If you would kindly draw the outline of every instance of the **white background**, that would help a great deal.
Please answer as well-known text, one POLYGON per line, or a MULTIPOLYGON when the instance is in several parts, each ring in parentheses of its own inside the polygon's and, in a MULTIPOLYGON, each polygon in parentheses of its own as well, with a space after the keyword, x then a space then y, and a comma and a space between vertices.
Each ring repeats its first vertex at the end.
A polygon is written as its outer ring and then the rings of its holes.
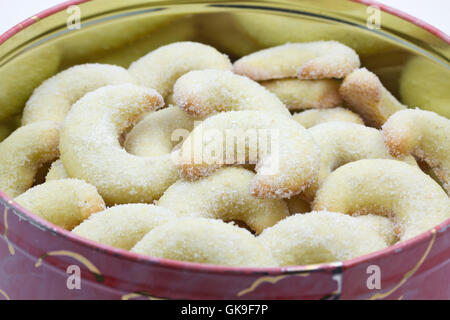
MULTIPOLYGON (((411 15, 419 18, 443 31, 449 35, 450 33, 450 20, 449 16, 450 10, 450 0, 379 0, 377 1, 401 10, 411 15)), ((63 2, 63 0, 0 0, 0 34, 29 17, 41 11, 59 3, 63 2)))

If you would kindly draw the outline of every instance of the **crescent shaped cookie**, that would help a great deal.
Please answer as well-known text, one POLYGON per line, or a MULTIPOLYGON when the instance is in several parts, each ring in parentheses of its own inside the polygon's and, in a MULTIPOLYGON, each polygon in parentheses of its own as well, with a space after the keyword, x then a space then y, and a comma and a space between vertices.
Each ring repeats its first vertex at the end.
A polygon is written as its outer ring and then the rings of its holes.
POLYGON ((213 113, 228 111, 234 111, 247 110, 276 112, 286 115, 290 115, 289 111, 283 103, 273 94, 256 82, 246 77, 235 74, 227 70, 211 70, 205 70, 191 71, 178 79, 174 87, 174 99, 177 105, 182 108, 188 113, 196 117, 203 118, 213 113))
POLYGON ((84 237, 102 244, 110 245, 122 249, 129 250, 151 230, 156 227, 174 219, 174 214, 168 210, 154 205, 146 204, 128 204, 124 205, 118 205, 92 215, 71 231, 80 236, 84 237))
POLYGON ((382 249, 392 244, 394 237, 393 224, 389 219, 373 215, 367 216, 352 217, 338 212, 320 211, 293 215, 281 221, 274 226, 264 230, 258 239, 272 254, 277 263, 281 266, 313 264, 347 260, 382 249))
POLYGON ((143 239, 134 246, 131 251, 153 257, 201 263, 231 266, 256 267, 263 267, 276 266, 276 263, 267 249, 261 245, 257 239, 248 231, 242 228, 217 220, 201 218, 184 218, 182 219, 177 219, 155 228, 145 235, 143 239))
POLYGON ((434 227, 450 217, 450 201, 444 190, 430 177, 424 173, 418 168, 397 160, 379 159, 367 159, 349 163, 332 172, 323 183, 317 193, 313 206, 313 210, 324 210, 340 212, 348 214, 365 214, 369 213, 392 217, 395 222, 401 240, 406 240, 434 227))
POLYGON ((360 115, 368 125, 379 128, 391 115, 398 111, 407 108, 402 104, 384 87, 379 79, 376 75, 365 68, 362 68, 354 71, 345 78, 340 88, 340 93, 345 102, 348 104, 349 108, 360 115))
POLYGON ((195 181, 188 181, 180 180, 168 188, 158 202, 158 205, 169 209, 179 216, 185 216, 194 212, 206 218, 212 218, 221 219, 225 221, 241 221, 258 234, 264 229, 273 225, 279 221, 287 217, 289 213, 285 201, 278 199, 260 199, 253 197, 250 193, 250 186, 255 174, 248 170, 236 167, 229 167, 220 169, 209 176, 195 181))
POLYGON ((296 43, 289 43, 258 51, 243 57, 233 64, 233 71, 238 74, 244 75, 254 80, 265 80, 297 77, 301 79, 313 79, 342 78, 360 66, 360 61, 356 52, 351 48, 336 41, 316 41, 318 42, 296 43))
POLYGON ((59 73, 43 82, 39 87, 35 89, 32 95, 27 102, 23 111, 22 126, 33 122, 49 120, 61 122, 63 121, 72 104, 89 92, 107 85, 113 85, 127 83, 135 83, 136 81, 127 70, 119 66, 104 64, 86 64, 75 66, 59 73))
POLYGON ((57 158, 59 154, 58 147, 60 134, 59 129, 60 125, 52 121, 43 121, 30 124, 19 128, 13 132, 10 136, 0 143, 0 189, 11 197, 16 197, 24 192, 33 185, 34 179, 39 168, 46 163, 57 158))
POLYGON ((193 179, 209 175, 218 168, 228 164, 244 164, 252 162, 256 163, 256 174, 252 181, 251 188, 251 195, 262 198, 288 198, 303 191, 316 177, 318 171, 320 151, 314 141, 305 128, 291 118, 274 113, 249 111, 230 111, 211 116, 196 127, 187 138, 181 147, 179 161, 180 174, 185 178, 193 179))
POLYGON ((72 177, 82 179, 96 186, 108 205, 141 202, 150 203, 161 195, 178 177, 176 165, 171 160, 170 154, 154 157, 139 157, 126 152, 119 143, 119 138, 122 132, 132 124, 142 113, 156 109, 163 105, 163 99, 155 90, 134 85, 127 84, 123 85, 103 87, 87 94, 74 105, 67 116, 62 129, 60 145, 61 159, 68 174, 72 177))
POLYGON ((105 204, 95 187, 83 181, 75 179, 63 179, 57 180, 49 181, 31 188, 13 200, 31 212, 67 230, 71 230, 92 214, 101 211, 105 209, 105 204))
POLYGON ((407 155, 411 153, 415 156, 428 164, 442 183, 448 194, 450 194, 450 120, 439 115, 433 112, 416 109, 414 110, 409 109, 396 112, 388 120, 383 126, 383 132, 386 144, 393 155, 398 156, 407 155))
POLYGON ((157 90, 164 98, 171 92, 176 80, 181 76, 186 73, 193 70, 208 69, 212 69, 231 70, 231 63, 227 56, 221 53, 211 46, 195 42, 176 42, 158 48, 133 63, 129 68, 129 72, 136 77, 141 85, 157 90))

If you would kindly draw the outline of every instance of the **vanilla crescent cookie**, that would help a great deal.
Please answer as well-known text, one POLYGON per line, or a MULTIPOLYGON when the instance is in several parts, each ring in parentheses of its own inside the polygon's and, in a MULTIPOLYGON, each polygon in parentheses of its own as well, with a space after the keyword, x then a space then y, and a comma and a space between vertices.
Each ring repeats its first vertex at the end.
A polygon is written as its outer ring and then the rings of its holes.
MULTIPOLYGON (((308 200, 312 202, 318 188, 330 173, 339 167, 347 163, 363 159, 393 159, 384 143, 383 134, 377 129, 358 124, 346 122, 338 122, 328 122, 317 125, 307 130, 311 135, 320 148, 320 167, 317 179, 301 194, 308 200)), ((416 164, 413 157, 408 156, 403 160, 413 165, 416 164)))
POLYGON ((51 161, 57 158, 59 154, 58 147, 60 134, 59 133, 59 124, 52 121, 43 121, 30 124, 16 129, 10 136, 0 143, 0 189, 10 197, 16 197, 24 192, 33 185, 34 179, 39 168, 46 163, 51 161))
POLYGON ((168 107, 148 114, 140 121, 139 121, 127 135, 124 144, 125 149, 130 153, 139 156, 158 156, 171 153, 174 148, 194 127, 194 119, 188 114, 180 108, 175 106, 168 107))
POLYGON ((441 182, 448 193, 450 193, 450 120, 439 115, 433 112, 414 109, 405 110, 399 111, 392 115, 382 127, 386 145, 394 156, 407 155, 411 153, 418 158, 427 163, 441 182))
POLYGON ((70 178, 67 173, 63 165, 62 161, 59 159, 52 163, 46 175, 45 179, 46 181, 62 179, 70 178))
POLYGON ((250 191, 252 195, 261 198, 287 198, 303 191, 316 177, 318 171, 320 150, 305 128, 289 117, 275 113, 258 111, 230 111, 211 116, 196 127, 186 139, 181 148, 178 161, 181 176, 187 179, 194 179, 211 174, 215 170, 227 164, 239 164, 256 163, 256 174, 251 183, 250 191))
POLYGON ((342 78, 360 66, 360 61, 356 52, 352 49, 336 41, 316 41, 318 42, 298 43, 290 43, 261 50, 245 56, 238 60, 233 64, 233 71, 238 74, 244 75, 254 80, 265 80, 297 77, 301 79, 313 79, 342 78))
POLYGON ((227 56, 221 53, 211 46, 195 42, 176 42, 161 47, 149 53, 132 64, 129 68, 130 73, 137 78, 141 85, 157 90, 164 98, 171 93, 174 84, 177 79, 184 74, 192 70, 209 69, 213 69, 230 70, 232 66, 230 61, 227 56))
POLYGON ((101 211, 105 209, 105 204, 95 187, 81 180, 73 179, 60 179, 46 182, 42 184, 35 186, 13 200, 20 205, 31 212, 67 230, 71 230, 92 214, 101 211))
POLYGON ((124 205, 118 205, 92 215, 71 231, 78 235, 100 243, 127 250, 129 250, 151 230, 156 227, 174 219, 175 215, 167 209, 153 205, 147 204, 128 204, 124 205))
POLYGON ((272 227, 266 229, 257 238, 272 254, 277 263, 281 266, 313 264, 347 260, 382 249, 392 244, 395 238, 393 223, 388 218, 370 215, 355 217, 336 212, 323 211, 313 212, 293 215, 281 221, 272 227))
POLYGON ((246 77, 235 74, 227 70, 209 70, 198 70, 187 73, 179 78, 174 85, 174 93, 173 97, 177 105, 193 116, 202 118, 216 112, 248 110, 276 112, 281 114, 290 115, 289 111, 276 95, 270 92, 256 82, 246 77))
POLYGON ((237 221, 245 223, 247 226, 258 234, 264 229, 273 225, 289 215, 288 209, 286 203, 280 199, 260 199, 253 197, 250 193, 250 188, 251 182, 255 175, 254 173, 243 168, 233 167, 229 167, 220 169, 209 176, 195 181, 188 181, 180 180, 170 186, 159 200, 158 205, 169 209, 179 216, 185 216, 194 212, 206 218, 212 218, 221 219, 225 221, 237 221))
POLYGON ((289 79, 282 79, 263 81, 262 80, 261 85, 271 92, 275 94, 286 106, 290 110, 319 109, 336 107, 342 104, 342 99, 339 93, 339 88, 340 84, 338 80, 332 79, 311 80, 293 79, 287 78, 289 79))
POLYGON ((89 93, 73 105, 67 116, 62 129, 60 145, 61 159, 69 176, 82 179, 96 186, 108 205, 141 202, 151 202, 159 197, 178 177, 176 165, 171 160, 170 154, 154 157, 140 157, 129 153, 123 149, 119 142, 119 138, 122 132, 131 125, 142 113, 156 109, 163 105, 163 99, 155 90, 130 84, 107 86, 89 93))
POLYGON ((313 206, 313 210, 324 210, 340 212, 348 214, 365 214, 369 213, 393 217, 394 221, 401 240, 406 240, 432 228, 450 217, 450 201, 444 190, 430 177, 424 173, 418 168, 397 160, 379 159, 367 159, 349 163, 332 172, 322 184, 316 195, 313 206))
POLYGON ((407 108, 397 100, 383 85, 377 76, 365 68, 361 68, 350 73, 343 81, 340 88, 340 93, 345 102, 347 103, 350 109, 362 116, 367 124, 378 128, 393 114, 398 111, 407 108))
POLYGON ((305 111, 293 114, 293 119, 300 123, 300 124, 306 128, 310 128, 321 123, 337 121, 349 122, 364 125, 363 121, 359 115, 347 109, 340 107, 325 109, 319 109, 305 110, 305 111))
POLYGON ((59 73, 43 82, 39 87, 35 89, 32 95, 27 102, 23 111, 22 126, 37 121, 51 120, 60 122, 63 121, 72 104, 87 93, 103 86, 127 83, 137 83, 127 70, 119 66, 104 64, 84 64, 72 67, 59 73))
POLYGON ((249 231, 219 220, 200 218, 181 218, 169 222, 155 228, 149 232, 132 248, 132 252, 158 258, 162 258, 192 262, 230 266, 255 267, 272 267, 277 265, 269 251, 264 247, 260 243, 249 231))

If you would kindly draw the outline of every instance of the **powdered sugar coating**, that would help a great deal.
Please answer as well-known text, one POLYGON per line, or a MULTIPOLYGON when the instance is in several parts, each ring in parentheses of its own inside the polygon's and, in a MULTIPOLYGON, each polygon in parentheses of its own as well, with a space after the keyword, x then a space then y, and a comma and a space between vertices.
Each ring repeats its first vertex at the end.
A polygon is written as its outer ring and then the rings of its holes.
POLYGON ((184 216, 189 215, 194 212, 206 218, 214 218, 226 221, 238 220, 243 222, 258 234, 268 227, 287 217, 289 213, 285 202, 280 199, 260 199, 253 197, 250 193, 250 186, 255 174, 248 170, 236 167, 229 167, 220 169, 209 176, 192 182, 181 180, 170 186, 159 200, 158 205, 169 209, 179 216, 184 216))
POLYGON ((221 53, 211 46, 195 42, 176 42, 161 47, 149 53, 132 64, 129 68, 130 73, 137 78, 141 85, 157 90, 164 98, 171 93, 174 84, 177 79, 184 74, 192 70, 209 69, 231 70, 231 63, 227 56, 221 53))
POLYGON ((369 213, 393 217, 401 240, 406 240, 432 228, 450 217, 450 201, 444 190, 431 178, 418 168, 397 160, 379 159, 366 159, 349 163, 337 169, 329 175, 318 190, 314 203, 313 209, 334 211, 349 214, 365 214, 369 213))
POLYGON ((335 212, 319 211, 293 215, 281 221, 274 226, 265 230, 257 239, 271 252, 274 258, 280 266, 311 264, 346 260, 385 248, 393 243, 394 235, 393 224, 389 219, 372 215, 368 216, 353 217, 340 213, 335 212))
POLYGON ((352 110, 360 115, 365 120, 366 124, 379 128, 392 114, 399 110, 406 109, 406 107, 397 100, 382 84, 376 75, 365 68, 362 68, 354 71, 346 77, 341 85, 339 92, 344 100, 352 110))
POLYGON ((439 115, 433 112, 413 109, 399 111, 393 114, 383 126, 383 132, 386 144, 391 152, 394 156, 412 154, 428 164, 444 186, 444 187, 450 195, 450 120, 439 115))
POLYGON ((22 123, 24 125, 34 122, 47 120, 51 120, 60 122, 63 121, 72 104, 89 92, 107 85, 113 85, 127 83, 137 83, 127 70, 119 66, 103 64, 84 64, 72 67, 59 73, 43 82, 39 87, 35 89, 31 97, 27 102, 23 112, 22 123))
POLYGON ((231 266, 258 267, 268 267, 277 265, 268 250, 260 244, 258 240, 247 230, 219 220, 200 218, 184 218, 177 219, 155 228, 145 235, 143 239, 134 246, 130 251, 150 256, 192 262, 231 266))
POLYGON ((336 41, 316 41, 318 42, 298 43, 289 43, 255 52, 236 61, 233 65, 233 72, 247 76, 254 80, 265 80, 297 77, 301 79, 313 79, 342 78, 360 66, 360 61, 356 52, 352 49, 336 41))
POLYGON ((62 129, 60 147, 61 159, 68 174, 72 177, 82 179, 96 186, 108 205, 124 203, 151 202, 159 197, 178 177, 176 165, 172 162, 170 154, 153 157, 139 157, 126 152, 119 143, 119 138, 122 132, 131 125, 144 112, 154 110, 164 105, 162 97, 154 90, 129 84, 123 85, 107 86, 89 93, 73 105, 67 116, 62 129))
POLYGON ((175 215, 169 210, 154 205, 146 204, 128 204, 124 205, 118 205, 92 215, 86 220, 71 231, 76 234, 97 242, 123 249, 129 250, 151 230, 156 227, 175 219, 175 215))
POLYGON ((227 164, 237 164, 236 149, 246 148, 245 156, 249 155, 252 149, 257 155, 256 174, 251 184, 251 195, 262 198, 287 198, 303 191, 316 177, 319 164, 319 149, 305 128, 289 117, 274 113, 259 111, 231 111, 215 115, 205 120, 194 129, 182 145, 179 162, 180 173, 184 178, 193 179, 209 175, 218 168, 226 164, 224 158, 231 161, 227 164), (216 156, 208 152, 211 146, 221 146, 227 134, 242 138, 253 134, 263 138, 265 134, 272 139, 270 144, 259 143, 261 139, 231 140, 230 144, 224 146, 216 156), (200 152, 200 159, 195 157, 200 152), (233 157, 228 157, 229 153, 233 157))
POLYGON ((290 115, 288 110, 284 104, 273 94, 256 82, 246 77, 235 74, 227 70, 215 70, 209 69, 189 72, 178 79, 174 86, 174 99, 177 105, 182 108, 191 115, 202 118, 214 113, 226 111, 253 110, 257 110, 280 113, 286 115, 290 115))
POLYGON ((52 121, 43 121, 30 124, 19 128, 13 132, 10 136, 0 143, 0 189, 11 197, 16 197, 24 192, 31 187, 38 169, 44 164, 57 158, 59 154, 58 148, 59 140, 59 124, 52 121))
POLYGON ((68 230, 71 230, 92 214, 96 212, 105 210, 105 204, 95 187, 81 180, 73 179, 62 179, 58 180, 52 180, 36 186, 30 189, 18 197, 13 200, 33 213, 45 219, 50 222, 68 230))

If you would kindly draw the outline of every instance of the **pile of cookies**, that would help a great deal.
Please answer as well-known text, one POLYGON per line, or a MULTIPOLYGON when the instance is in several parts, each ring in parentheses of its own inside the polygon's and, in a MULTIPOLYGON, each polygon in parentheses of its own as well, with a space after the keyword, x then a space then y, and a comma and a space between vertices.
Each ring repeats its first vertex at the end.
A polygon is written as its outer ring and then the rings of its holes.
POLYGON ((177 42, 158 48, 133 63, 128 70, 114 65, 90 64, 74 66, 45 81, 36 89, 24 108, 21 126, 0 144, 0 189, 25 209, 80 236, 111 246, 154 257, 220 265, 264 267, 309 264, 351 259, 416 236, 450 218, 450 120, 430 111, 408 109, 386 90, 376 75, 361 66, 357 52, 335 40, 305 43, 291 43, 255 52, 234 62, 211 46, 193 42, 177 42), (45 182, 36 178, 45 169, 45 182))

